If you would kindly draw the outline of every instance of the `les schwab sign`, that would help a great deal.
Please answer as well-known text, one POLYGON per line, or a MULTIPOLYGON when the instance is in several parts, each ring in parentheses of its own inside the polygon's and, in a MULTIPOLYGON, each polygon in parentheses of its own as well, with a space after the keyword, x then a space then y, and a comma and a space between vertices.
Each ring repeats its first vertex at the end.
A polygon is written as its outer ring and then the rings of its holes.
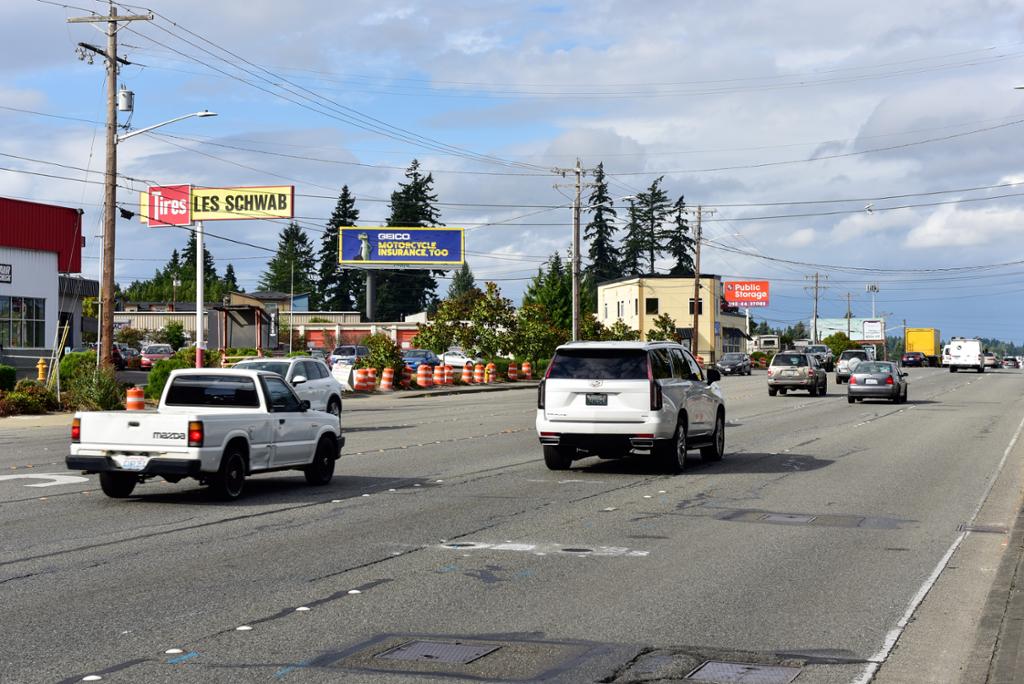
POLYGON ((151 227, 188 225, 195 221, 289 218, 294 217, 294 186, 273 186, 208 188, 185 185, 150 187, 148 192, 140 194, 140 220, 151 227))
POLYGON ((767 307, 769 303, 769 281, 733 281, 724 283, 725 302, 738 307, 767 307))
POLYGON ((430 265, 461 265, 464 260, 464 234, 462 228, 353 227, 341 227, 339 231, 339 260, 341 264, 362 265, 370 264, 376 267, 430 265))

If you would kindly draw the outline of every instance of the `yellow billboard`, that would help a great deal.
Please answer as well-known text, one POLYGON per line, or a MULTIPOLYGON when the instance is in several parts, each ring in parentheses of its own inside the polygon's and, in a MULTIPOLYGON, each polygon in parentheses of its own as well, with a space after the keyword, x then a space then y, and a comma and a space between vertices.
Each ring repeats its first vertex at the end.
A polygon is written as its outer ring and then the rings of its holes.
MULTIPOLYGON (((190 193, 191 221, 201 221, 294 218, 294 186, 258 186, 256 187, 226 187, 222 188, 192 187, 190 193)), ((150 221, 151 206, 160 206, 150 201, 150 192, 140 193, 140 221, 152 225, 167 225, 159 217, 150 221)))

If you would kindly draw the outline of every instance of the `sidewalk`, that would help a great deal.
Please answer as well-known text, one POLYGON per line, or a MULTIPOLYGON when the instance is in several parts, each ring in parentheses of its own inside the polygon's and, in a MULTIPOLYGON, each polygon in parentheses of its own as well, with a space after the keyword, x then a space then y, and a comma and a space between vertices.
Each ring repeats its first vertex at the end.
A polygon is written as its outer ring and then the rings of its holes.
MULTIPOLYGON (((988 664, 987 677, 983 680, 989 684, 1024 684, 1024 509, 1020 509, 1009 538, 1007 552, 999 568, 986 606, 984 623, 992 629, 998 629, 993 650, 988 664)), ((988 653, 980 653, 977 657, 986 657, 988 653)))
POLYGON ((70 430, 73 412, 57 412, 48 414, 0 417, 0 432, 9 429, 24 429, 40 427, 66 427, 70 430))
POLYGON ((400 390, 392 392, 345 392, 344 400, 373 397, 377 396, 398 399, 405 399, 446 396, 461 394, 469 394, 518 390, 536 389, 539 384, 539 380, 523 380, 514 382, 506 382, 482 385, 447 385, 426 389, 400 390))

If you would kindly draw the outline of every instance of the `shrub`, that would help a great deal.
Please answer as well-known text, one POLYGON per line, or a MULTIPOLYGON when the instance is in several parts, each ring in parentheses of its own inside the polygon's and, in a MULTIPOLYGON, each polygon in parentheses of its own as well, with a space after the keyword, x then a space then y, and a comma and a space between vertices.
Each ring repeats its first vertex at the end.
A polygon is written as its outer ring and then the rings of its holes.
POLYGON ((309 357, 312 355, 306 351, 293 351, 286 354, 286 358, 301 357, 309 357))
POLYGON ((60 362, 59 371, 62 386, 70 385, 77 378, 93 372, 96 366, 96 356, 95 352, 78 352, 66 354, 60 362))
MULTIPOLYGON (((186 364, 184 367, 194 367, 196 355, 196 346, 179 349, 171 358, 180 360, 186 364)), ((215 367, 220 366, 221 360, 221 356, 219 350, 212 350, 208 349, 204 351, 204 367, 215 367)))
POLYGON ((194 351, 190 360, 183 359, 180 352, 168 359, 155 362, 149 375, 144 392, 146 399, 159 400, 170 374, 174 370, 194 367, 194 351))
POLYGON ((60 404, 57 400, 56 395, 52 392, 44 385, 36 381, 27 379, 23 379, 17 383, 14 389, 14 393, 21 394, 32 397, 42 403, 46 411, 56 410, 60 408, 60 404))
POLYGON ((124 388, 117 380, 115 370, 109 367, 103 367, 90 373, 84 373, 74 378, 68 385, 66 393, 63 398, 68 408, 78 410, 118 410, 124 408, 124 388))
POLYGON ((228 348, 224 351, 226 356, 256 356, 258 351, 254 348, 228 348))
POLYGON ((768 355, 764 352, 760 351, 756 351, 750 354, 750 356, 753 364, 759 365, 762 359, 767 359, 768 355))
POLYGON ((6 365, 0 365, 0 390, 5 391, 11 391, 15 388, 16 378, 16 370, 14 367, 6 365))
POLYGON ((405 366, 401 350, 398 345, 385 334, 379 333, 367 337, 361 342, 369 349, 369 354, 360 360, 357 367, 364 368, 376 368, 378 372, 378 378, 382 377, 384 368, 391 367, 394 371, 396 377, 401 377, 402 370, 405 366))
POLYGON ((46 401, 35 394, 16 391, 5 393, 3 399, 4 406, 3 407, 4 415, 28 415, 43 414, 47 413, 46 401))

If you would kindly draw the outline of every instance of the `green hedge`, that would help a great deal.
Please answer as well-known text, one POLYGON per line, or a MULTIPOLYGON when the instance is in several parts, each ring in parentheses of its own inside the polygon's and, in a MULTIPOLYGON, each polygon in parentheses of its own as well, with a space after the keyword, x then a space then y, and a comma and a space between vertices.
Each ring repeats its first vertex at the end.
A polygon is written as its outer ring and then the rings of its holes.
POLYGON ((14 367, 6 365, 0 365, 0 390, 5 391, 10 391, 14 390, 16 382, 16 370, 14 367))
POLYGON ((156 361, 150 371, 144 392, 144 396, 148 399, 159 400, 171 372, 178 369, 192 368, 195 365, 193 349, 193 356, 191 361, 187 361, 182 358, 179 358, 177 354, 169 359, 156 361))

